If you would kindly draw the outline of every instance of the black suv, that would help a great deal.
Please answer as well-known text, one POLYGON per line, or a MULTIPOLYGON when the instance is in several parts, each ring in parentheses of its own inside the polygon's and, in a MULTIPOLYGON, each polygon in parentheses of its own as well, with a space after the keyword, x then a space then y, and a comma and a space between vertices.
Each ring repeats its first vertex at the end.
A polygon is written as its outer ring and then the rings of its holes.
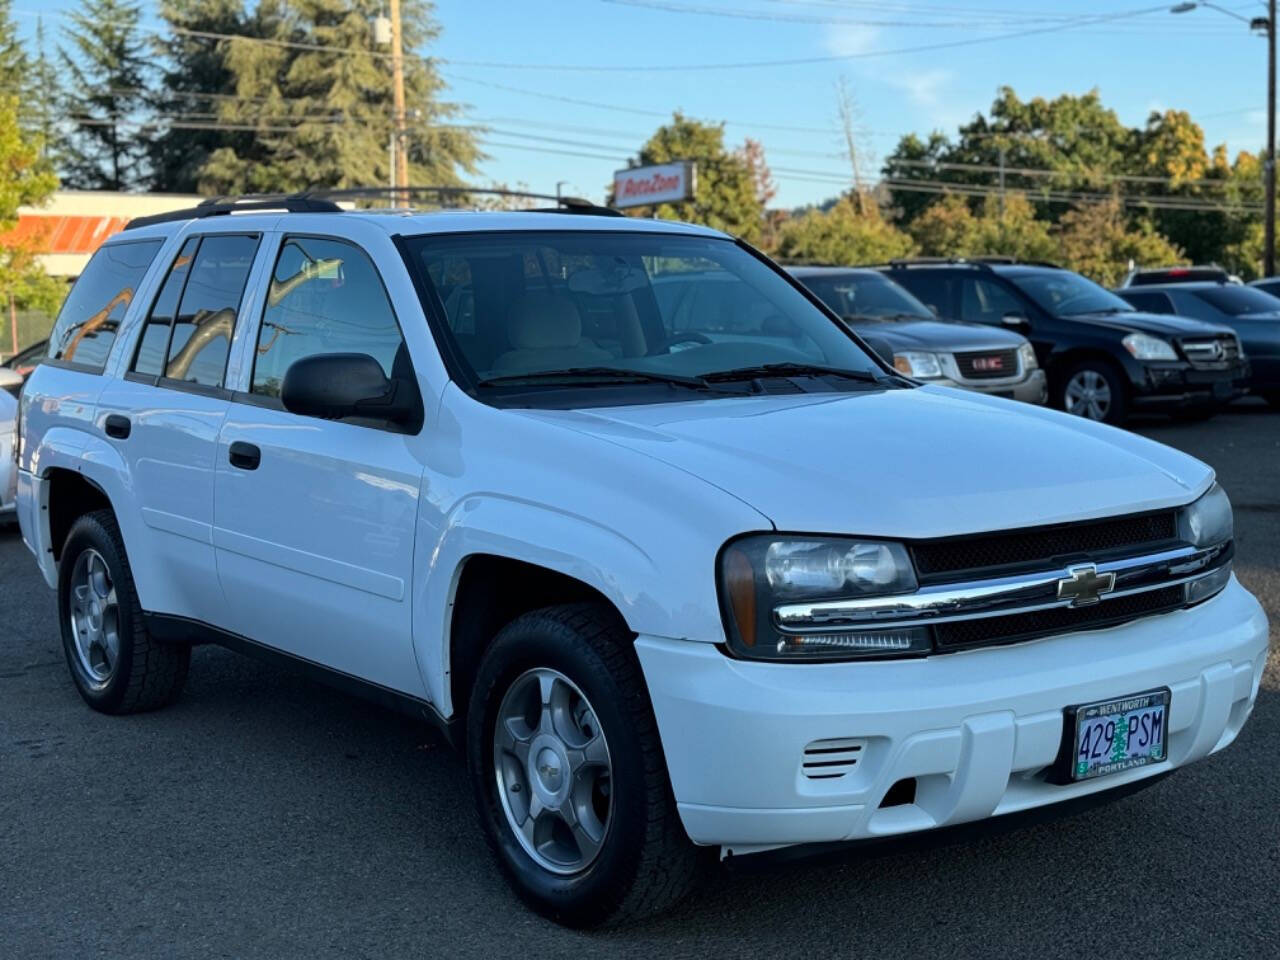
POLYGON ((1205 416, 1246 391, 1250 370, 1235 333, 1228 328, 1176 316, 1159 316, 1135 311, 1125 300, 1078 274, 1051 264, 989 260, 898 260, 879 268, 944 318, 1008 328, 1024 334, 1030 340, 1049 379, 1050 402, 1067 412, 1114 424, 1122 423, 1136 409, 1164 410, 1178 416, 1205 416))

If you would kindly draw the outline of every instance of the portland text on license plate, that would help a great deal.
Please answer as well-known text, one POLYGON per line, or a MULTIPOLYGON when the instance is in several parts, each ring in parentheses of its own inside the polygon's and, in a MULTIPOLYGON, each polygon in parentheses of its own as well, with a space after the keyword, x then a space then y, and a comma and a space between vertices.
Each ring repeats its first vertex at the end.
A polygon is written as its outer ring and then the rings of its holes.
POLYGON ((1166 688, 1081 706, 1073 709, 1075 724, 1074 753, 1071 764, 1072 780, 1082 780, 1118 772, 1161 761, 1165 758, 1167 745, 1167 724, 1170 694, 1166 688))

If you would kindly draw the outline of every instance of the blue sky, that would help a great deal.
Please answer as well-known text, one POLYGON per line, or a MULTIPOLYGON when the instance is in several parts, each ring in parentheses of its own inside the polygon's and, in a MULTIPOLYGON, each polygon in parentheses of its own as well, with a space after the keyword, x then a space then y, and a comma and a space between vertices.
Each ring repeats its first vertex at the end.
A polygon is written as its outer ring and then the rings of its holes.
MULTIPOLYGON (((856 99, 863 174, 872 176, 902 133, 954 128, 991 103, 999 86, 1011 85, 1022 98, 1097 89, 1125 123, 1139 125, 1152 109, 1185 108, 1204 127, 1209 145, 1226 142, 1231 151, 1260 149, 1265 135, 1265 41, 1219 10, 1202 8, 1177 16, 1155 3, 1051 1, 1035 6, 1010 0, 572 0, 538 1, 437 0, 436 15, 443 33, 430 53, 443 59, 449 98, 466 105, 466 120, 487 125, 483 179, 550 192, 563 180, 565 192, 601 200, 612 174, 674 108, 707 120, 728 120, 726 140, 736 144, 749 135, 762 141, 779 187, 778 206, 817 202, 836 193, 849 170, 838 121, 836 86, 843 80, 856 99), (723 68, 719 64, 818 59, 812 63, 723 68), (893 53, 936 44, 957 44, 943 49, 893 53)), ((68 0, 15 0, 15 15, 30 30, 35 8, 53 15, 45 25, 51 35, 68 0)), ((1246 18, 1265 13, 1260 1, 1223 0, 1222 6, 1246 18)))

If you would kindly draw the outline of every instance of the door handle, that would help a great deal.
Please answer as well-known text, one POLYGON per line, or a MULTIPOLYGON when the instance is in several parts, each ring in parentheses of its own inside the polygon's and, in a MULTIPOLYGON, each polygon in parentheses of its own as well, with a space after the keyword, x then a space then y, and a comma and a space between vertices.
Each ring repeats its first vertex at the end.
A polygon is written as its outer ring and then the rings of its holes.
POLYGON ((131 422, 129 418, 118 414, 110 414, 105 419, 104 430, 107 436, 118 439, 127 439, 131 432, 131 422))
POLYGON ((232 466, 246 470, 254 470, 258 468, 261 458, 261 452, 259 446, 243 441, 235 441, 230 444, 229 451, 229 461, 232 466))

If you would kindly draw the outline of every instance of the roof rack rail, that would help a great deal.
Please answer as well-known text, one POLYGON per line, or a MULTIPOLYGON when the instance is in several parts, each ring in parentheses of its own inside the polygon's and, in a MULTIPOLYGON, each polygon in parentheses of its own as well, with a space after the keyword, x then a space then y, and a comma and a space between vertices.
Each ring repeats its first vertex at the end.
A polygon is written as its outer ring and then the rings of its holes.
POLYGON ((1034 266, 1061 269, 1060 265, 1051 261, 1037 260, 1023 260, 1016 257, 995 255, 982 255, 971 257, 926 257, 898 258, 889 260, 887 266, 905 268, 915 266, 965 266, 989 270, 994 266, 1010 265, 1019 266, 1034 266))
POLYGON ((240 212, 271 211, 300 212, 340 212, 341 208, 334 202, 301 194, 261 194, 233 197, 215 197, 207 199, 193 207, 134 218, 125 225, 126 230, 162 223, 219 216, 240 212))
POLYGON ((393 201, 402 197, 406 203, 414 196, 431 195, 442 201, 448 197, 458 198, 476 194, 490 196, 552 201, 556 206, 515 212, 549 212, 604 216, 624 216, 621 212, 610 207, 600 206, 581 198, 495 188, 478 188, 459 186, 380 187, 323 188, 287 194, 266 194, 214 197, 203 201, 196 206, 132 219, 125 225, 125 230, 163 223, 248 212, 280 211, 293 213, 310 212, 335 213, 344 209, 335 201, 368 197, 385 197, 393 201))
POLYGON ((550 201, 557 205, 552 207, 510 211, 515 212, 552 212, 607 216, 624 216, 621 212, 612 208, 597 205, 586 199, 569 196, 562 196, 501 188, 481 188, 461 186, 427 186, 393 187, 324 188, 305 192, 297 196, 312 199, 338 200, 381 196, 393 200, 401 197, 407 202, 414 196, 434 196, 442 201, 446 198, 463 198, 473 195, 479 195, 550 201))

